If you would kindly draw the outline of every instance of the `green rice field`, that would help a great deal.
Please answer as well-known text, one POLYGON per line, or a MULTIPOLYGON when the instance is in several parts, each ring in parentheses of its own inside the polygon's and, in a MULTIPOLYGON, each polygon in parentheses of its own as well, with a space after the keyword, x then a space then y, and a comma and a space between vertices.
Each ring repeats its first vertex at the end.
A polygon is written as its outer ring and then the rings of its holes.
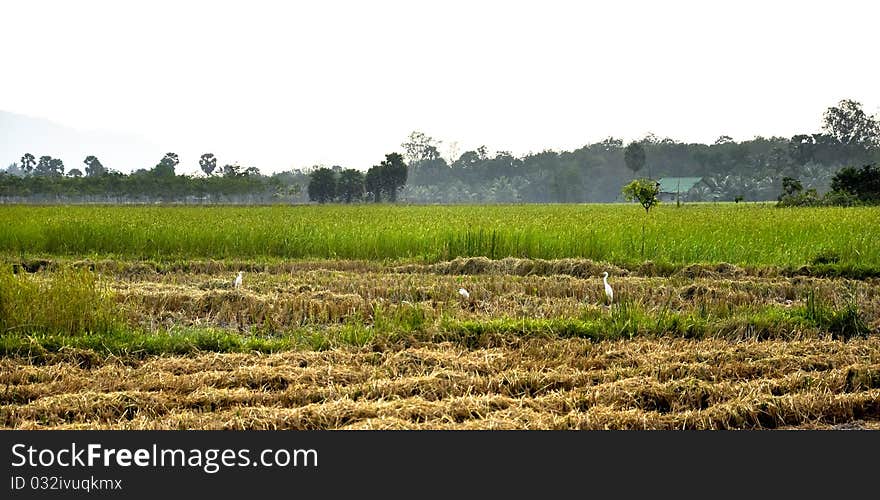
POLYGON ((181 260, 189 259, 238 260, 331 259, 438 262, 461 257, 483 256, 493 259, 508 257, 539 259, 582 258, 621 264, 648 261, 660 264, 725 263, 746 266, 798 266, 818 263, 880 270, 880 208, 819 208, 779 209, 769 204, 691 204, 680 207, 660 205, 648 215, 637 205, 610 204, 602 205, 422 206, 270 206, 264 207, 0 206, 0 253, 17 257, 107 257, 120 259, 181 260))

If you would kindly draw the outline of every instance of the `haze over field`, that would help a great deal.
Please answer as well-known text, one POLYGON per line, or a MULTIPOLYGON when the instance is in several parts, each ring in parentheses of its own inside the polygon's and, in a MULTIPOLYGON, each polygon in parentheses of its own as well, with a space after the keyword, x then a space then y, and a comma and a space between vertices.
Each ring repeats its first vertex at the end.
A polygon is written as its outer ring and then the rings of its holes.
POLYGON ((68 2, 4 2, 0 44, 16 49, 0 52, 5 77, 0 80, 0 110, 41 120, 1 114, 0 168, 18 160, 25 151, 59 157, 70 167, 80 167, 85 154, 97 154, 107 167, 124 172, 153 167, 166 151, 180 154, 180 173, 198 172, 198 156, 210 150, 223 162, 237 162, 269 173, 321 164, 366 170, 399 146, 410 132, 418 129, 443 142, 440 150, 445 157, 484 145, 518 155, 549 149, 572 150, 612 135, 629 142, 650 133, 686 142, 711 143, 724 134, 738 141, 758 136, 786 136, 818 130, 823 110, 845 98, 858 99, 872 116, 880 110, 880 71, 873 60, 880 9, 869 2, 742 2, 733 7, 689 1, 663 5, 642 1, 585 4, 564 2, 519 3, 503 2, 322 2, 318 4, 248 3, 246 9, 230 2, 155 2, 133 5, 106 1, 68 2))
POLYGON ((3 132, 0 138, 0 164, 4 168, 11 163, 20 161, 21 156, 26 152, 33 152, 40 155, 48 155, 64 160, 68 168, 84 168, 82 162, 88 155, 100 152, 102 159, 116 170, 124 172, 155 165, 165 152, 161 147, 137 136, 103 131, 86 131, 60 125, 48 120, 0 111, 0 128, 3 132))

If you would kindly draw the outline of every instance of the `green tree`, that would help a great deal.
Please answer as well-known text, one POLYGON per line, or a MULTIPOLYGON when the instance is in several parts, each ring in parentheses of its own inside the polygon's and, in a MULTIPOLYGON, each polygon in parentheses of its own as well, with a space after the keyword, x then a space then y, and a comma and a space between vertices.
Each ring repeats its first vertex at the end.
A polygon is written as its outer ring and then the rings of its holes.
POLYGON ((407 176, 407 167, 401 154, 397 153, 389 153, 379 166, 381 190, 388 198, 391 203, 396 202, 398 191, 406 184, 407 176))
POLYGON ((417 131, 413 131, 408 138, 401 146, 404 150, 407 161, 410 166, 418 162, 435 160, 441 157, 438 148, 440 141, 436 141, 422 132, 417 131))
POLYGON ((413 131, 406 141, 401 144, 407 164, 410 184, 431 184, 438 181, 438 177, 443 176, 448 168, 446 160, 442 158, 438 147, 440 142, 419 131, 413 131))
POLYGON ((201 155, 199 162, 200 168, 205 174, 207 176, 211 176, 213 172, 217 166, 217 160, 214 154, 210 153, 206 153, 201 155))
POLYGON ((823 115, 823 130, 842 144, 869 147, 876 145, 880 135, 880 126, 875 118, 870 117, 863 111, 860 103, 853 100, 841 100, 837 106, 829 107, 823 115))
POLYGON ((322 204, 333 200, 336 195, 336 177, 334 172, 330 168, 323 167, 316 170, 311 173, 309 183, 307 189, 308 195, 310 200, 315 201, 322 204))
POLYGON ((363 173, 355 169, 345 169, 340 174, 337 186, 338 195, 343 202, 348 203, 362 199, 365 191, 365 178, 363 173))
POLYGON ((223 177, 230 178, 237 177, 241 175, 241 169, 240 165, 236 164, 226 164, 221 169, 223 177))
POLYGON ((803 192, 803 186, 800 180, 793 177, 785 176, 782 180, 782 192, 778 198, 777 207, 798 206, 813 206, 821 204, 821 200, 815 189, 809 189, 803 192))
POLYGON ((44 155, 39 158, 36 165, 33 170, 33 175, 44 176, 49 175, 50 171, 50 162, 52 159, 52 157, 48 155, 44 155))
POLYGON ((833 178, 831 186, 832 191, 846 193, 856 197, 863 202, 872 203, 880 203, 880 168, 876 165, 870 164, 862 166, 859 170, 853 167, 847 167, 838 171, 833 178))
POLYGON ((68 173, 68 176, 75 178, 78 178, 83 176, 83 172, 76 168, 72 168, 68 173))
POLYGON ((795 196, 803 190, 803 186, 799 179, 787 176, 782 178, 782 193, 779 198, 781 200, 783 196, 795 196))
POLYGON ((853 163, 867 161, 870 157, 871 150, 880 145, 880 125, 876 119, 869 116, 863 111, 860 103, 852 100, 841 100, 837 106, 829 107, 823 115, 823 131, 838 145, 836 149, 840 150, 841 160, 849 166, 853 163))
POLYGON ((372 197, 373 202, 378 203, 382 200, 381 166, 372 166, 367 172, 365 176, 365 190, 368 195, 372 197))
POLYGON ((97 177, 103 175, 107 173, 107 169, 103 166, 96 156, 90 155, 85 158, 83 162, 86 166, 85 172, 87 176, 92 177, 97 177))
POLYGON ((57 158, 53 158, 50 162, 50 167, 51 175, 56 176, 63 176, 65 169, 64 163, 61 159, 57 158))
POLYGON ((25 153, 21 159, 21 168, 26 174, 30 174, 33 170, 36 164, 36 160, 34 156, 30 153, 25 153))
POLYGON ((153 170, 153 174, 160 176, 175 176, 175 168, 179 163, 179 159, 177 153, 169 152, 163 157, 153 170))
POLYGON ((64 165, 62 159, 57 159, 47 155, 41 156, 34 170, 34 175, 45 176, 61 176, 64 172, 64 165))
MULTIPOLYGON (((653 180, 644 178, 633 180, 622 188, 622 192, 626 200, 631 201, 638 201, 646 211, 646 218, 652 208, 661 202, 658 197, 660 187, 659 183, 653 180)), ((641 252, 641 257, 644 258, 645 242, 645 226, 646 220, 643 219, 642 229, 641 252)))
POLYGON ((633 172, 633 177, 644 165, 646 160, 646 156, 644 148, 640 142, 632 142, 624 149, 624 160, 627 168, 633 172))
POLYGON ((638 201, 646 211, 648 214, 650 209, 657 205, 660 201, 658 197, 660 187, 659 183, 651 179, 642 178, 634 180, 622 188, 622 193, 627 201, 638 201))

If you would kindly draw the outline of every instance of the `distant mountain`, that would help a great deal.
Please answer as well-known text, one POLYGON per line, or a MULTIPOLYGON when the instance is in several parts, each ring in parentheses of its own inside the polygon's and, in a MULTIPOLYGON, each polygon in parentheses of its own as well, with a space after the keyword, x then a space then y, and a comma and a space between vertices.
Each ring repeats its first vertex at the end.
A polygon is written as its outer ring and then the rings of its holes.
POLYGON ((166 152, 158 146, 136 137, 104 132, 86 132, 63 126, 45 119, 35 118, 8 112, 0 111, 0 169, 5 170, 7 166, 14 162, 19 162, 23 154, 30 153, 36 158, 45 155, 63 159, 66 172, 75 167, 84 172, 83 160, 90 155, 96 155, 105 167, 125 173, 141 168, 153 168, 166 152))

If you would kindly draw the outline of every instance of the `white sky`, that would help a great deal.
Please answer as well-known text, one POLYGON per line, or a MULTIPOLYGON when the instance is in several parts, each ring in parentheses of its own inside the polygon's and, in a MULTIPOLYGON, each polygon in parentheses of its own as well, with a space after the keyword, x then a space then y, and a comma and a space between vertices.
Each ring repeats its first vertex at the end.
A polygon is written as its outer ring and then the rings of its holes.
POLYGON ((880 111, 880 4, 873 1, 666 1, 353 1, 267 2, 251 1, 0 1, 0 110, 44 118, 79 129, 101 130, 138 136, 181 155, 181 170, 196 170, 199 153, 213 151, 221 164, 235 161, 260 167, 263 173, 320 164, 366 169, 397 149, 410 132, 417 129, 443 142, 441 152, 454 140, 462 152, 485 143, 491 151, 508 150, 517 155, 545 149, 573 149, 612 135, 630 141, 651 132, 661 137, 709 143, 724 133, 736 139, 819 131, 822 111, 844 98, 859 100, 871 115, 880 111))

